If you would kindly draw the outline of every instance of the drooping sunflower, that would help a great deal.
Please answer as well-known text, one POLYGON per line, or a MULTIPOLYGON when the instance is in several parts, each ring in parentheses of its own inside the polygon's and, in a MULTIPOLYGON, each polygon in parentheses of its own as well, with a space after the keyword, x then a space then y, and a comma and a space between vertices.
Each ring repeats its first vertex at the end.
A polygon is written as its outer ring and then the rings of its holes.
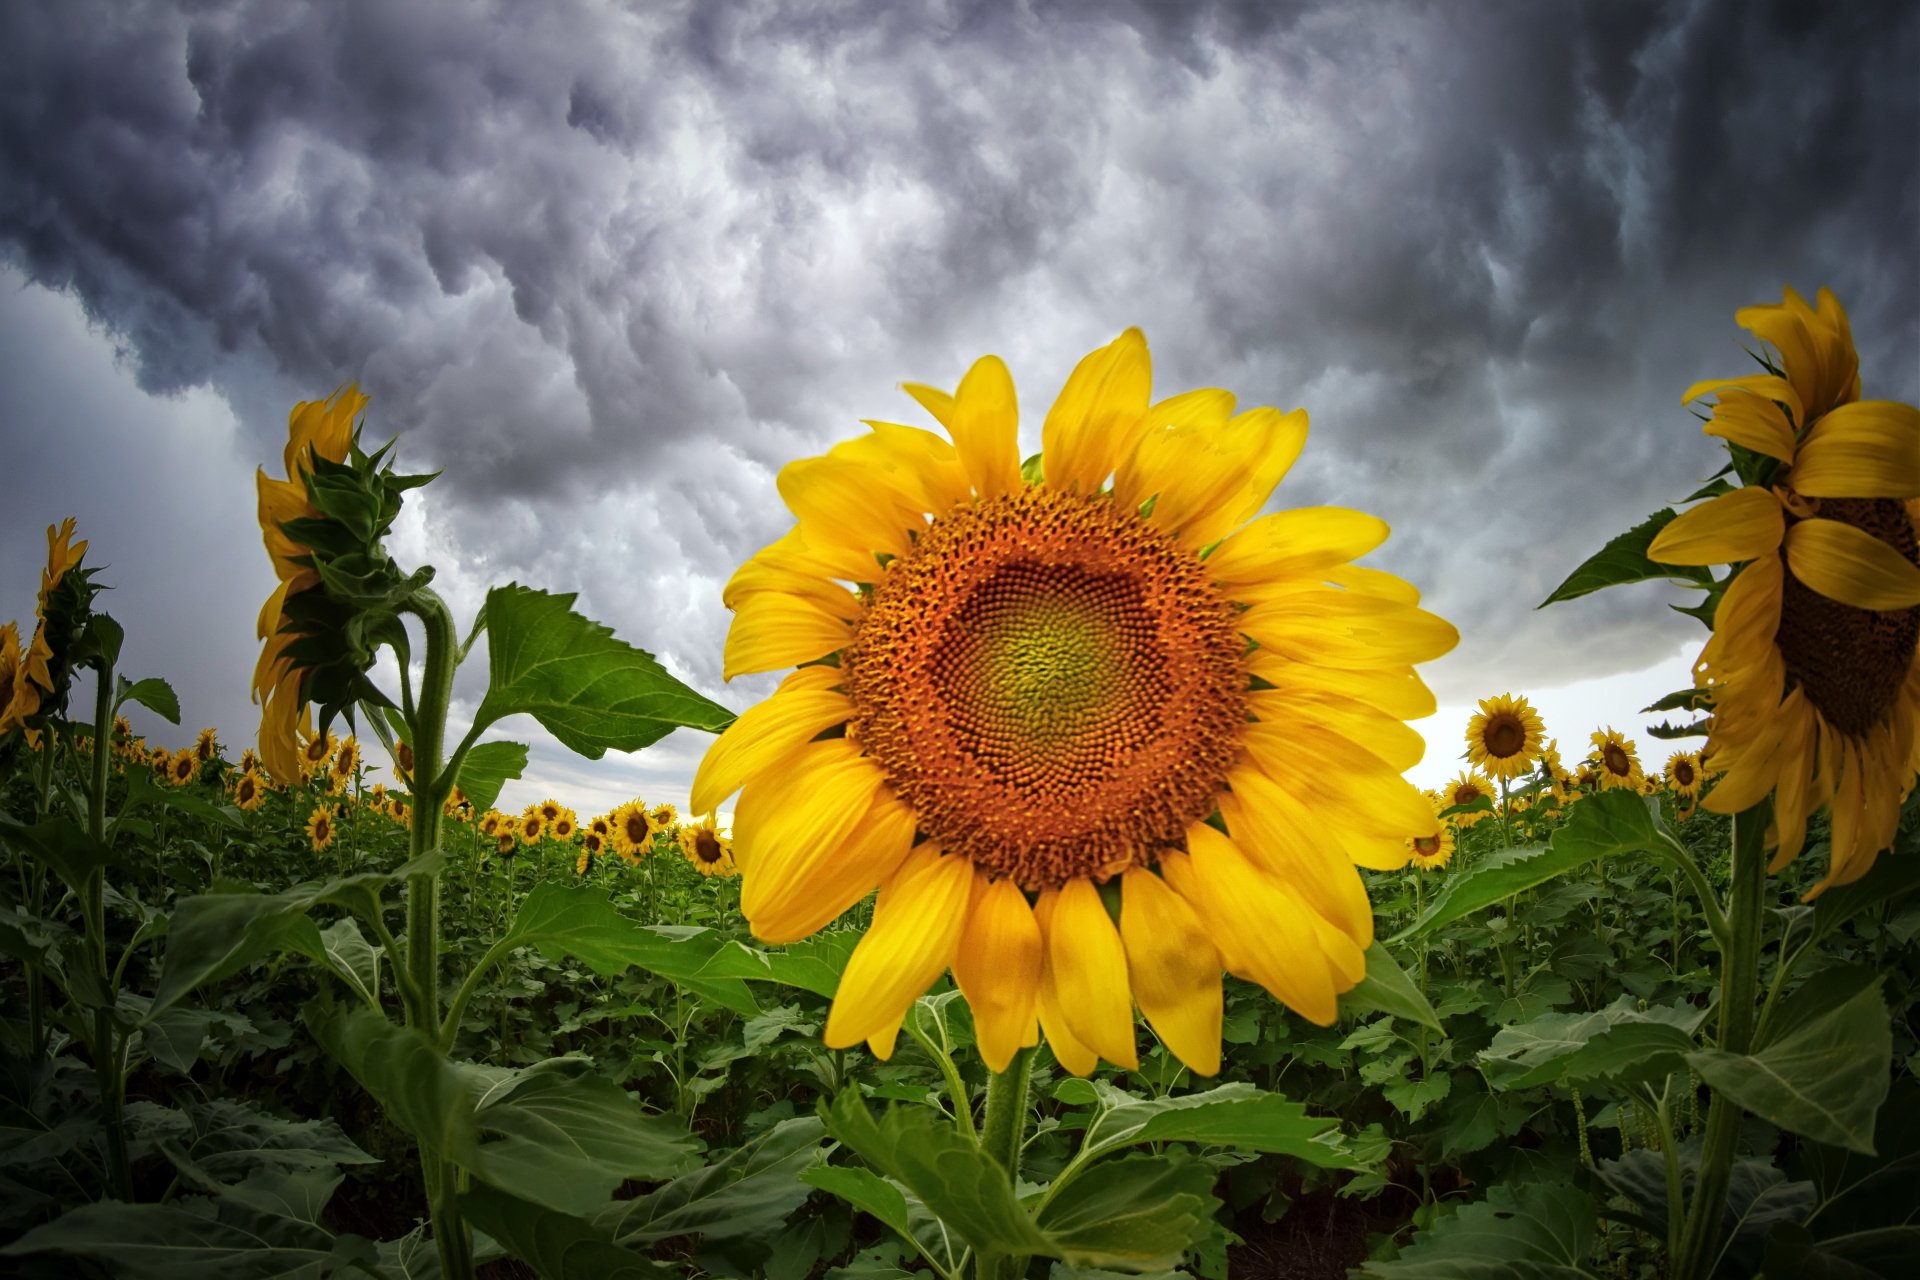
POLYGON ((0 736, 23 725, 26 719, 37 712, 40 702, 40 690, 29 677, 24 655, 21 649, 17 624, 10 622, 0 626, 0 736))
POLYGON ((1683 802, 1690 802, 1700 795, 1705 779, 1705 770, 1698 752, 1676 752, 1670 756, 1664 767, 1663 773, 1668 790, 1683 802))
POLYGON ((613 847, 622 858, 631 863, 635 863, 651 855, 657 829, 642 802, 635 800, 620 807, 613 813, 613 847))
POLYGON ((1530 772, 1540 755, 1544 734, 1540 718, 1525 698, 1503 694, 1480 701, 1478 711, 1470 720, 1466 733, 1469 763, 1483 770, 1492 778, 1509 780, 1530 772))
POLYGON ((234 806, 246 812, 257 811, 264 802, 265 792, 257 775, 251 772, 241 772, 233 783, 232 794, 234 806))
POLYGON ((330 805, 323 804, 318 806, 311 812, 305 828, 314 852, 322 852, 330 846, 336 835, 333 810, 330 805))
POLYGON ((677 840, 683 855, 703 877, 723 877, 737 875, 737 866, 732 855, 732 841, 717 830, 714 815, 709 815, 699 823, 683 825, 678 829, 677 840))
MULTIPOLYGON (((1482 798, 1495 799, 1495 789, 1485 776, 1473 770, 1464 770, 1442 790, 1446 808, 1471 804, 1482 798)), ((1465 830, 1494 815, 1491 809, 1454 814, 1450 820, 1458 829, 1465 830)))
POLYGON ((1920 408, 1895 402, 1862 400, 1858 361, 1845 312, 1828 289, 1819 291, 1817 309, 1788 288, 1780 305, 1743 308, 1735 319, 1774 349, 1778 373, 1698 383, 1686 391, 1685 404, 1712 394, 1717 400, 1705 431, 1774 461, 1769 474, 1682 513, 1657 535, 1647 554, 1663 564, 1741 565, 1716 606, 1713 634, 1695 665, 1695 686, 1711 691, 1712 711, 1708 749, 1724 775, 1704 804, 1718 813, 1738 813, 1773 795, 1773 871, 1800 852, 1810 814, 1831 807, 1830 865, 1807 896, 1859 878, 1892 840, 1902 802, 1920 768, 1920 408))
POLYGON ((1592 733, 1590 740, 1593 749, 1592 764, 1599 789, 1605 790, 1624 788, 1638 789, 1643 781, 1644 775, 1635 744, 1614 728, 1609 727, 1592 733))
POLYGON ((327 402, 299 402, 290 415, 284 478, 270 478, 263 468, 257 472, 258 520, 279 584, 265 602, 257 620, 257 636, 264 644, 253 675, 253 699, 262 709, 260 752, 271 775, 284 784, 296 777, 299 739, 310 731, 311 719, 301 687, 305 672, 290 652, 299 637, 283 628, 288 597, 320 584, 320 573, 307 561, 311 549, 292 539, 281 525, 322 514, 310 503, 304 477, 311 452, 336 464, 345 460, 352 444, 354 419, 369 401, 356 387, 342 387, 327 402))
POLYGON ((865 1042, 885 1058, 910 1003, 949 967, 972 1008, 984 1060, 998 1071, 1043 1029, 1058 1061, 1083 1075, 1100 1059, 1137 1064, 1134 1004, 1180 1060, 1205 1075, 1218 1070, 1223 968, 1254 980, 1315 1023, 1333 1020, 1336 996, 1362 978, 1373 917, 1355 866, 1404 866, 1406 833, 1432 814, 1403 774, 1424 748, 1403 720, 1431 714, 1435 703, 1411 665, 1445 653, 1458 638, 1400 579, 1351 564, 1385 540, 1386 524, 1356 511, 1315 507, 1256 518, 1306 440, 1306 413, 1260 408, 1238 414, 1228 391, 1201 389, 1152 404, 1146 340, 1133 329, 1080 362, 1044 421, 1042 465, 1022 472, 1013 381, 997 356, 976 362, 953 393, 907 386, 951 438, 892 423, 783 469, 777 484, 798 526, 741 567, 723 593, 735 616, 725 650, 726 676, 796 667, 770 699, 750 709, 708 750, 694 781, 692 810, 710 815, 736 790, 735 837, 746 917, 760 939, 782 943, 814 933, 879 886, 873 921, 847 965, 823 1035, 830 1047, 865 1042))

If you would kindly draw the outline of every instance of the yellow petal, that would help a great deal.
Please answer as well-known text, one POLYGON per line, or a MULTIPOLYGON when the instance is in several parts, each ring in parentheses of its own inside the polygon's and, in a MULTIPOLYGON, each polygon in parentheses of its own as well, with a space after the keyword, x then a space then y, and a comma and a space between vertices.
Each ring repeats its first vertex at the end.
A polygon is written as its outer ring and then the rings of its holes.
POLYGON ((1815 423, 1795 458, 1789 482, 1795 491, 1813 497, 1854 498, 1908 498, 1920 494, 1920 409, 1891 401, 1863 401, 1839 406, 1815 423))
POLYGON ((1796 522, 1786 533, 1786 560, 1791 572, 1810 588, 1836 601, 1862 609, 1885 612, 1920 606, 1920 570, 1892 547, 1860 529, 1831 519, 1813 518, 1796 522))
POLYGON ((1710 391, 1718 391, 1719 402, 1703 433, 1725 439, 1782 461, 1792 462, 1796 450, 1794 424, 1803 418, 1800 398, 1787 379, 1768 375, 1696 383, 1682 400, 1685 404, 1710 391), (1786 404, 1791 418, 1779 406, 1786 404))
POLYGON ((847 621, 835 617, 809 599, 769 590, 741 596, 723 650, 723 678, 730 680, 741 674, 769 671, 815 661, 841 649, 851 640, 852 630, 847 621))
POLYGON ((1151 364, 1145 339, 1138 328, 1130 328, 1113 342, 1080 360, 1047 415, 1043 428, 1044 471, 1047 485, 1066 492, 1096 493, 1119 460, 1135 447, 1150 402, 1151 364))
POLYGON ((1349 701, 1373 708, 1401 720, 1417 720, 1433 714, 1438 706, 1433 694, 1410 665, 1358 670, 1326 667, 1319 664, 1291 661, 1260 649, 1248 656, 1248 671, 1275 686, 1270 694, 1283 698, 1313 699, 1339 705, 1349 701))
POLYGON ((1156 873, 1136 866, 1123 874, 1120 932, 1125 948, 1129 983, 1145 1017, 1177 1059, 1201 1076, 1215 1076, 1220 1068, 1223 995, 1220 977, 1221 961, 1197 915, 1184 899, 1167 887, 1156 873))
POLYGON ((851 703, 826 685, 839 682, 840 672, 832 667, 805 667, 790 674, 773 696, 743 712, 709 747, 695 772, 690 797, 693 812, 711 813, 753 776, 777 767, 782 758, 829 727, 843 723, 851 713, 851 703))
POLYGON ((943 427, 950 427, 953 414, 954 396, 950 393, 924 384, 904 383, 900 386, 943 427))
POLYGON ((1161 491, 1170 478, 1178 474, 1182 453, 1180 442, 1201 433, 1222 431, 1230 421, 1236 401, 1232 393, 1220 388, 1201 388, 1177 394, 1150 406, 1142 422, 1142 427, 1132 451, 1121 455, 1115 468, 1114 498, 1124 509, 1133 510, 1161 491))
POLYGON ((969 1003, 983 1060, 993 1072, 1004 1071, 1019 1048, 1034 1041, 1043 958, 1041 930, 1023 894, 1010 879, 991 881, 977 869, 972 901, 952 967, 954 979, 969 1003))
POLYGON ((1845 314, 1827 291, 1822 290, 1820 313, 1816 313, 1795 290, 1785 288, 1782 305, 1757 305, 1737 310, 1735 321, 1774 346, 1781 354, 1780 364, 1804 403, 1805 421, 1816 419, 1841 402, 1857 397, 1859 385, 1858 364, 1845 314))
POLYGON ((1660 531, 1648 548, 1648 558, 1659 563, 1682 565, 1708 565, 1754 560, 1778 548, 1785 524, 1779 501, 1765 486, 1748 486, 1709 500, 1678 516, 1660 531))
POLYGON ((1794 731, 1799 718, 1810 713, 1802 689, 1796 688, 1775 714, 1761 723, 1756 736, 1744 742, 1737 757, 1726 751, 1716 752, 1715 762, 1726 770, 1712 791, 1706 794, 1702 802, 1710 811, 1731 814, 1753 807, 1775 789, 1787 754, 1780 749, 1783 740, 1799 741, 1794 731))
POLYGON ((1097 889, 1085 877, 1068 881, 1056 894, 1047 940, 1048 960, 1066 1021, 1074 1036, 1108 1061, 1132 1070, 1138 1066, 1125 948, 1097 889))
MULTIPOLYGON (((878 787, 865 813, 840 842, 790 846, 780 879, 792 887, 786 894, 765 890, 755 893, 750 925, 756 937, 769 944, 785 944, 805 938, 825 927, 895 874, 911 850, 916 830, 916 814, 885 786, 878 787)), ((747 902, 743 884, 743 915, 747 902)), ((755 883, 768 884, 765 876, 755 883)))
POLYGON ((948 439, 919 428, 874 420, 864 420, 874 434, 836 446, 829 453, 880 466, 895 474, 898 488, 913 497, 913 504, 923 511, 940 515, 969 496, 970 486, 956 451, 948 439))
POLYGON ((754 778, 742 791, 734 812, 734 850, 742 869, 742 910, 751 922, 763 904, 777 903, 792 895, 810 892, 805 876, 822 849, 836 849, 870 809, 885 776, 846 739, 832 739, 811 744, 788 757, 784 770, 754 778))
POLYGON ((873 923, 854 950, 843 973, 829 1013, 823 1039, 829 1048, 846 1048, 897 1025, 914 1002, 949 966, 956 952, 972 888, 972 868, 964 858, 944 857, 930 841, 916 849, 881 891, 875 905, 873 923))
POLYGON ((1216 582, 1227 588, 1282 578, 1315 574, 1366 555, 1384 542, 1390 530, 1384 521, 1365 513, 1340 507, 1299 508, 1260 517, 1225 539, 1207 558, 1207 569, 1216 582))
POLYGON ((1076 1038, 1066 1020, 1050 959, 1049 939, 1053 912, 1058 895, 1053 889, 1040 894, 1032 910, 1042 935, 1042 968, 1038 1007, 1039 1022, 1054 1057, 1065 1070, 1077 1076, 1086 1077, 1097 1067, 1099 1055, 1076 1038))
POLYGON ((1452 624, 1426 611, 1351 591, 1325 590, 1254 604, 1241 615, 1238 624, 1243 635, 1281 658, 1344 668, 1393 667, 1432 660, 1453 649, 1460 635, 1452 624))
POLYGON ((1340 844, 1327 836, 1310 814, 1278 785, 1254 769, 1233 772, 1231 793, 1221 797, 1220 807, 1231 838, 1247 857, 1282 883, 1291 885, 1313 911, 1336 925, 1361 947, 1370 946, 1374 936, 1374 916, 1364 883, 1340 844))
POLYGON ((1799 853, 1803 846, 1808 817, 1812 809, 1808 802, 1812 792, 1817 723, 1813 716, 1798 716, 1788 725, 1783 737, 1783 763, 1775 796, 1774 815, 1776 850, 1768 869, 1770 873, 1778 872, 1799 853))
POLYGON ((948 428, 970 482, 983 498, 1014 490, 1021 483, 1017 441, 1018 413, 1014 383, 1001 358, 989 355, 974 362, 956 391, 948 428))
POLYGON ((901 556, 912 548, 908 532, 925 524, 915 503, 897 485, 917 478, 889 472, 845 456, 797 459, 782 468, 777 478, 778 492, 799 521, 802 536, 808 545, 823 550, 844 548, 866 556, 857 563, 871 578, 874 553, 901 556))
POLYGON ((1234 417, 1232 426, 1252 437, 1247 446, 1247 463, 1240 475, 1240 483, 1189 522, 1182 530, 1182 542, 1195 549, 1217 542, 1258 514, 1299 457, 1309 432, 1308 416, 1303 408, 1283 414, 1272 407, 1260 407, 1234 417))
MULTIPOLYGON (((1353 828, 1403 838, 1432 820, 1431 806, 1401 773, 1362 746, 1344 738, 1304 725, 1281 731, 1262 723, 1250 723, 1243 728, 1241 743, 1245 759, 1316 816, 1338 817, 1353 828)), ((1241 772, 1236 770, 1229 774, 1230 781, 1241 772)))
POLYGON ((895 1019, 867 1037, 868 1049, 877 1059, 884 1062, 890 1060, 894 1050, 898 1034, 904 1021, 904 1012, 901 1017, 895 1019))

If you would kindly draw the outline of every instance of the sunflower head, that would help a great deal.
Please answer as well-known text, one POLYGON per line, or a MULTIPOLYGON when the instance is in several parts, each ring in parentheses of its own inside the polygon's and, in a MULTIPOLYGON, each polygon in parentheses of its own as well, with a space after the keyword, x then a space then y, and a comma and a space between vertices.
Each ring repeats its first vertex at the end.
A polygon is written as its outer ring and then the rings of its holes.
POLYGON ((1592 755, 1589 762, 1599 789, 1639 788, 1644 776, 1634 743, 1617 730, 1607 727, 1591 734, 1592 755))
POLYGON ((265 794, 258 776, 251 772, 241 772, 233 784, 232 796, 235 806, 243 811, 250 812, 256 811, 263 803, 265 794))
MULTIPOLYGON (((1495 786, 1482 774, 1473 770, 1465 770, 1458 775, 1443 789, 1444 809, 1472 805, 1482 800, 1492 800, 1496 798, 1495 786)), ((1494 815, 1491 808, 1452 814, 1451 821, 1460 829, 1467 829, 1494 815)))
POLYGON ((640 801, 636 800, 618 808, 612 816, 613 836, 613 847, 622 857, 630 861, 638 861, 650 855, 658 829, 648 811, 640 801))
POLYGON ((181 749, 172 757, 168 773, 168 779, 174 786, 183 786, 191 782, 198 776, 201 766, 200 761, 193 748, 187 747, 181 749))
POLYGON ((669 803, 663 803, 650 809, 648 815, 656 831, 669 831, 677 825, 678 817, 676 807, 669 803))
POLYGON ((496 831, 495 836, 495 847, 497 855, 503 857, 511 857, 517 852, 518 844, 516 833, 510 829, 496 831))
POLYGON ((1512 779, 1530 772, 1540 756, 1544 736, 1541 721, 1526 699, 1505 694, 1480 701, 1478 711, 1470 720, 1466 735, 1469 762, 1495 779, 1512 779))
POLYGON ((1679 798, 1689 801, 1701 793, 1705 779, 1705 769, 1698 752, 1676 752, 1669 757, 1663 771, 1666 788, 1679 798))
POLYGON ((1423 749, 1405 722, 1435 709, 1412 665, 1448 650, 1457 637, 1400 579, 1352 564, 1386 539, 1382 521, 1336 507, 1259 514, 1306 441, 1306 413, 1238 408, 1230 392, 1207 388, 1153 401, 1146 341, 1135 329, 1081 361, 1043 421, 1039 463, 1022 467, 1014 383, 997 356, 976 361, 953 392, 907 386, 946 434, 890 423, 781 470, 777 485, 797 524, 737 571, 722 595, 735 614, 725 650, 726 676, 793 668, 772 698, 745 712, 705 755, 692 787, 691 810, 711 815, 737 791, 734 828, 744 913, 757 937, 778 944, 811 935, 878 887, 873 923, 848 965, 823 1034, 832 1047, 863 1041, 886 1057, 909 1004, 948 969, 970 1004, 984 1058, 997 1071, 1044 1032, 1059 1062, 1082 1075, 1100 1059, 1136 1066, 1135 1005, 1179 1059, 1206 1075, 1220 1065, 1221 969, 1250 978, 1317 1023, 1333 1020, 1336 996, 1361 978, 1373 919, 1355 866, 1404 866, 1407 834, 1433 815, 1402 775, 1423 749))
POLYGON ((569 810, 564 809, 549 823, 549 830, 554 840, 569 841, 575 836, 578 828, 574 814, 569 810))
POLYGON ((732 854, 732 841, 716 829, 716 816, 710 814, 699 823, 680 826, 676 838, 684 857, 704 876, 729 876, 737 873, 732 854))
POLYGON ((1441 823, 1434 834, 1408 838, 1409 861, 1421 871, 1431 871, 1445 866, 1451 859, 1455 846, 1455 837, 1451 828, 1441 823))
POLYGON ((604 842, 612 839, 613 825, 611 815, 601 815, 593 818, 587 825, 587 829, 590 833, 600 836, 604 842))
POLYGON ((524 811, 518 823, 517 833, 522 844, 533 844, 542 838, 546 831, 547 820, 539 807, 535 806, 524 811))
POLYGON ((29 678, 24 654, 21 649, 17 624, 10 622, 0 626, 0 738, 25 724, 40 708, 40 688, 29 678))
POLYGON ((306 825, 306 829, 313 851, 320 852, 329 847, 335 838, 336 831, 333 808, 324 804, 317 807, 311 812, 306 825))
POLYGON ((95 570, 80 567, 89 544, 85 540, 73 542, 76 521, 71 518, 47 528, 48 555, 38 592, 35 633, 18 661, 25 677, 34 687, 31 711, 17 686, 14 698, 0 710, 0 723, 9 718, 24 722, 28 718, 61 712, 73 672, 82 666, 97 665, 119 648, 119 628, 107 616, 94 613, 93 603, 101 588, 94 580, 95 570))

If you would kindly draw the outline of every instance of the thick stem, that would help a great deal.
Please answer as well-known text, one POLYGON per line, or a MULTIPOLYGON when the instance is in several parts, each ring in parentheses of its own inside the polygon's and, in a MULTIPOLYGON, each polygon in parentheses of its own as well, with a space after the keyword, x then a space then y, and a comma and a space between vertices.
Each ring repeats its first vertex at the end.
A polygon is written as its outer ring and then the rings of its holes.
MULTIPOLYGON (((1758 982, 1759 958, 1766 894, 1766 861, 1763 842, 1771 807, 1766 801, 1735 816, 1733 823, 1731 889, 1727 913, 1727 943, 1721 962, 1719 1049, 1745 1054, 1751 1047, 1758 982)), ((1716 1091, 1713 1095, 1703 1140, 1699 1169, 1677 1255, 1671 1261, 1670 1280, 1702 1280, 1708 1274, 1719 1240, 1742 1108, 1716 1091)))
MULTIPOLYGON (((133 1198, 131 1166, 125 1126, 124 1040, 109 1008, 95 1010, 92 1052, 105 1122, 108 1186, 112 1195, 126 1202, 133 1198)), ((112 664, 103 660, 97 668, 96 706, 88 813, 88 833, 95 842, 105 841, 105 806, 114 688, 112 664)), ((115 970, 108 960, 104 902, 105 868, 97 867, 89 874, 83 906, 89 949, 104 990, 113 991, 115 970)))
MULTIPOLYGON (((982 1147, 1004 1167, 1010 1183, 1017 1184, 1028 1119, 1028 1089, 1034 1048, 1019 1049, 1005 1071, 993 1074, 988 1085, 981 1137, 982 1147)), ((977 1260, 976 1273, 980 1280, 1009 1280, 1024 1273, 1024 1258, 996 1255, 983 1255, 977 1260)))

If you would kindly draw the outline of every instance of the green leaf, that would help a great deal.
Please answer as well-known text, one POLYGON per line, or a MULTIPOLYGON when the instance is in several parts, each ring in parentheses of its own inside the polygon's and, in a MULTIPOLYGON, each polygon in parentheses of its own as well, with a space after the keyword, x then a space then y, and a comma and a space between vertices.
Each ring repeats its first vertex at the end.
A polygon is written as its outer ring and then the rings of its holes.
POLYGON ((1548 844, 1498 849, 1461 875, 1452 878, 1417 920, 1389 941, 1398 942, 1419 935, 1602 858, 1664 850, 1669 856, 1689 856, 1658 817, 1658 800, 1616 788, 1589 797, 1576 804, 1566 825, 1554 832, 1548 844))
MULTIPOLYGON (((376 947, 365 938, 356 919, 348 915, 317 931, 320 951, 304 953, 328 968, 362 1000, 372 1008, 380 1008, 380 960, 383 949, 376 947)), ((311 937, 303 931, 294 931, 290 940, 298 947, 311 937)))
POLYGON ((1134 1098, 1103 1080, 1074 1080, 1065 1081, 1055 1094, 1060 1100, 1077 1103, 1096 1102, 1102 1109, 1087 1125, 1083 1141, 1083 1153, 1091 1159, 1128 1145, 1172 1141, 1236 1148, 1290 1156, 1324 1168, 1359 1169, 1367 1166, 1349 1147, 1333 1119, 1309 1116, 1302 1104, 1241 1081, 1197 1093, 1151 1099, 1134 1098))
POLYGON ((1862 911, 1902 899, 1920 889, 1920 854, 1895 854, 1877 858, 1870 872, 1859 880, 1830 888, 1814 902, 1811 942, 1819 942, 1862 911))
POLYGON ((1050 1254, 1076 1267, 1123 1267, 1131 1271, 1173 1267, 1180 1262, 1187 1248, 1209 1235, 1218 1203, 1211 1191, 1219 1175, 1211 1165, 1186 1154, 1132 1156, 1095 1165, 1069 1182, 1040 1210, 1035 1223, 1051 1242, 1050 1254))
POLYGON ((596 1224, 610 1228, 617 1242, 625 1245, 649 1243, 695 1233, 712 1240, 757 1237, 775 1232, 810 1194, 802 1176, 822 1159, 823 1122, 810 1116, 782 1121, 759 1138, 732 1150, 719 1160, 634 1199, 617 1203, 595 1217, 596 1224))
POLYGON ((1496 1089, 1508 1090, 1558 1082, 1574 1085, 1603 1080, 1619 1083, 1654 1081, 1682 1067, 1685 1056, 1696 1048, 1693 1035, 1707 1012, 1687 1004, 1638 1010, 1631 996, 1623 995, 1604 1010, 1587 1013, 1546 1013, 1521 1024, 1501 1029, 1479 1057, 1484 1074, 1496 1089))
MULTIPOLYGON (((1737 1160, 1730 1171, 1719 1234, 1730 1257, 1741 1265, 1727 1270, 1735 1274, 1754 1274, 1768 1237, 1783 1224, 1802 1223, 1815 1208, 1818 1196, 1812 1182, 1790 1180, 1767 1160, 1737 1160)), ((1605 1186, 1638 1207, 1637 1214, 1610 1210, 1606 1216, 1635 1224, 1659 1238, 1668 1232, 1668 1193, 1665 1161, 1660 1151, 1642 1148, 1617 1159, 1600 1161, 1594 1169, 1605 1186)), ((1696 1137, 1682 1143, 1677 1153, 1684 1201, 1692 1202, 1700 1161, 1700 1141, 1696 1137)))
POLYGON ((1708 1048, 1688 1055, 1687 1061, 1717 1093, 1782 1129, 1866 1155, 1873 1155, 1874 1116, 1889 1090, 1892 1041, 1888 1015, 1876 980, 1840 1005, 1800 1022, 1747 1056, 1708 1048))
POLYGON ((487 602, 490 684, 474 721, 483 725, 520 712, 529 713, 571 750, 595 760, 609 750, 637 751, 682 726, 717 732, 732 721, 734 714, 675 680, 649 655, 615 638, 610 630, 571 611, 574 594, 555 595, 509 583, 490 592, 487 602))
POLYGON ((1646 552, 1654 539, 1678 514, 1668 507, 1656 513, 1641 524, 1613 539, 1570 574, 1537 608, 1558 602, 1577 598, 1610 586, 1655 579, 1664 579, 1704 586, 1711 579, 1710 571, 1704 567, 1660 564, 1650 560, 1646 552))
POLYGON ((1039 1230, 1015 1196, 1006 1170, 973 1141, 957 1132, 949 1119, 927 1107, 891 1106, 876 1120, 855 1089, 846 1089, 824 1110, 830 1134, 860 1156, 870 1167, 904 1185, 977 1252, 1054 1256, 1047 1236, 1039 1230))
POLYGON ((1366 954, 1366 973, 1361 982, 1339 999, 1342 1015, 1356 1016, 1372 1012, 1383 1012, 1442 1033, 1443 1028, 1431 1005, 1415 983, 1397 963, 1381 942, 1377 940, 1370 945, 1366 954))
POLYGON ((1794 1277, 1800 1280, 1896 1280, 1909 1274, 1920 1253, 1920 1226, 1899 1225, 1853 1232, 1817 1240, 1800 1223, 1788 1222, 1776 1227, 1765 1237, 1761 1274, 1772 1277, 1794 1277))
POLYGON ((118 827, 121 819, 156 805, 212 822, 218 822, 237 830, 246 829, 247 819, 233 806, 216 804, 182 789, 164 785, 147 769, 129 769, 126 773, 127 797, 115 819, 109 826, 109 838, 118 827))
POLYGON ((525 744, 509 741, 497 741, 476 744, 462 760, 456 783, 472 805, 477 816, 493 806, 506 780, 521 778, 528 761, 528 748, 525 744))
POLYGON ((881 1221, 944 1273, 955 1273, 961 1264, 961 1253, 922 1202, 898 1184, 862 1167, 823 1165, 804 1170, 799 1177, 805 1184, 827 1191, 881 1221))
POLYGON ((178 725, 180 721, 180 711, 177 695, 168 682, 159 678, 147 678, 136 681, 129 681, 122 677, 116 681, 116 694, 114 708, 117 712, 129 700, 145 706, 169 722, 178 725))
POLYGON ((481 1183, 459 1196, 460 1208, 471 1222, 515 1256, 532 1266, 544 1280, 662 1280, 682 1274, 677 1270, 669 1270, 642 1255, 614 1244, 609 1234, 582 1219, 538 1205, 481 1183))
MULTIPOLYGON (((85 828, 69 818, 56 816, 31 825, 22 823, 7 815, 0 813, 0 840, 44 862, 77 895, 83 895, 95 869, 118 865, 120 859, 109 846, 93 839, 85 828)), ((146 777, 146 770, 129 771, 129 778, 146 777)))
POLYGON ((331 1119, 295 1120, 271 1114, 254 1103, 233 1098, 187 1102, 179 1112, 156 1109, 160 1114, 148 1117, 148 1127, 173 1134, 172 1141, 203 1171, 222 1178, 248 1178, 268 1172, 292 1173, 347 1164, 375 1164, 378 1160, 360 1148, 331 1119))
POLYGON ((1380 1280, 1573 1280, 1597 1276, 1588 1264, 1595 1237, 1595 1209, 1589 1197, 1572 1187, 1551 1182, 1516 1186, 1494 1185, 1485 1200, 1465 1206, 1418 1233, 1395 1260, 1366 1262, 1355 1274, 1380 1280))
POLYGON ((142 1046, 152 1058, 181 1074, 188 1074, 197 1062, 211 1025, 211 1018, 202 1010, 174 1008, 145 1023, 140 1032, 142 1046))

